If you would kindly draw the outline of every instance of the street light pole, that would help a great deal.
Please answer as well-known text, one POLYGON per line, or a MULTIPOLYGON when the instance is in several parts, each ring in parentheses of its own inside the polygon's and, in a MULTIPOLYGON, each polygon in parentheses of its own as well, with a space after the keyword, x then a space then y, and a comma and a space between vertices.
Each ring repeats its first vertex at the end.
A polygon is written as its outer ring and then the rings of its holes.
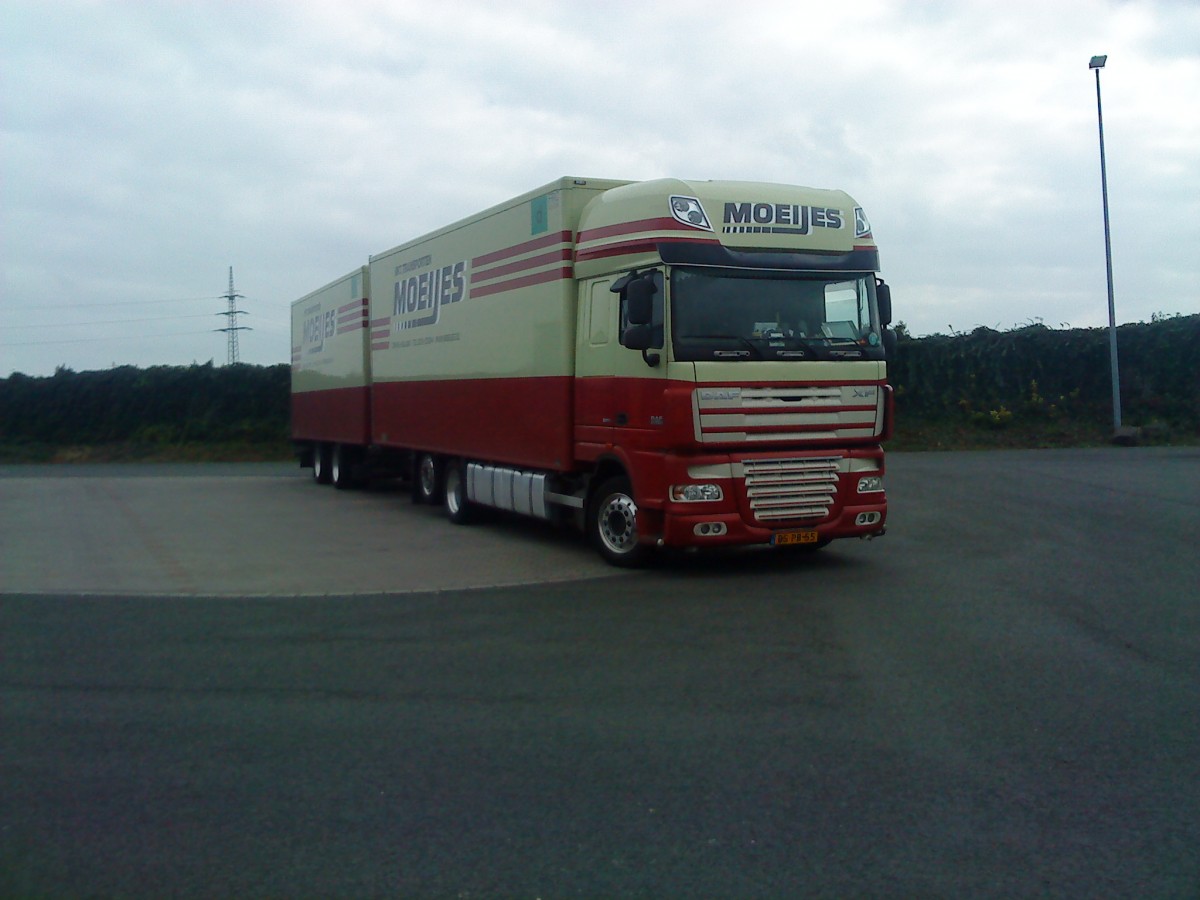
POLYGON ((1110 364, 1112 383, 1112 396, 1114 436, 1120 432, 1122 425, 1117 343, 1111 250, 1110 226, 1100 83, 1100 69, 1105 66, 1107 55, 1100 55, 1091 57, 1089 66, 1095 73, 1099 136, 1104 224, 1108 300, 1109 326, 1110 364))

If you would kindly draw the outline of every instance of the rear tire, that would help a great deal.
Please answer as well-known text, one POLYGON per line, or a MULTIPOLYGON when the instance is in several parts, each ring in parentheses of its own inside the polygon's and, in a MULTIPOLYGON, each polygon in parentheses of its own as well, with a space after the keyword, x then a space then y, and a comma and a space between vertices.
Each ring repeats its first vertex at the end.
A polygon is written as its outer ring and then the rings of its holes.
POLYGON ((319 484, 328 484, 331 480, 331 447, 327 444, 316 444, 313 449, 313 477, 315 482, 319 484))
POLYGON ((442 502, 443 496, 444 467, 440 460, 432 454, 425 453, 418 456, 415 464, 413 476, 413 499, 415 503, 421 504, 436 505, 442 502))
POLYGON ((348 489, 355 486, 354 467, 356 454, 353 448, 341 444, 333 445, 331 453, 330 478, 336 488, 342 490, 348 489))
POLYGON ((629 479, 624 476, 617 476, 604 481, 594 493, 588 509, 587 528, 590 541, 604 559, 611 564, 620 567, 637 567, 643 565, 649 560, 651 548, 639 542, 636 520, 637 509, 629 479))
POLYGON ((467 489, 465 475, 465 465, 460 461, 452 461, 445 464, 443 477, 444 485, 444 495, 443 504, 447 517, 453 524, 460 525, 468 523, 472 519, 474 509, 467 496, 467 489))

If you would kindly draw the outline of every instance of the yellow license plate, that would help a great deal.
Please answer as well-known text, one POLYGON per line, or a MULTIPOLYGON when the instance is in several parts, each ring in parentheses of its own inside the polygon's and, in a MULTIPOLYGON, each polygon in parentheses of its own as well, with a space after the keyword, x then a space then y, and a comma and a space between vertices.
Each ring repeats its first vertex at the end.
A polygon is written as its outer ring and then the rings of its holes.
POLYGON ((773 546, 784 546, 800 544, 812 544, 818 542, 818 532, 814 530, 803 530, 799 531, 780 532, 775 534, 772 539, 773 546))

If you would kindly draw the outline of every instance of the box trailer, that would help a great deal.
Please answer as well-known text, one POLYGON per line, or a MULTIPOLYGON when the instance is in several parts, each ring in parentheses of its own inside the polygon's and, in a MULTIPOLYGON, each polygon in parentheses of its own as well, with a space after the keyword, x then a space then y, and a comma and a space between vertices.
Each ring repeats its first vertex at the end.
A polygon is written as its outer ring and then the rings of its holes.
POLYGON ((878 253, 864 210, 844 192, 765 183, 664 180, 641 182, 565 178, 370 258, 369 264, 295 302, 292 308, 293 438, 303 465, 312 467, 315 480, 348 487, 375 473, 407 477, 416 501, 443 504, 451 522, 465 523, 478 505, 581 525, 604 558, 617 565, 638 565, 655 546, 694 547, 757 543, 815 548, 841 537, 878 537, 887 527, 882 442, 889 434, 893 406, 885 375, 891 293, 878 276, 878 253))

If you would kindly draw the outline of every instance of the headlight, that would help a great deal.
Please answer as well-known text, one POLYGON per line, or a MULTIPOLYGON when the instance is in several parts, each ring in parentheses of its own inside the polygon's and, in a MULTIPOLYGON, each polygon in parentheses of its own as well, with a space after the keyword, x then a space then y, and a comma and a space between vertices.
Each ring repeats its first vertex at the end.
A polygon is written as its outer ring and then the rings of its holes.
POLYGON ((673 501, 680 502, 707 502, 723 500, 723 490, 718 484, 711 484, 699 483, 697 484, 673 485, 670 490, 670 496, 673 501))
POLYGON ((872 476, 865 476, 859 479, 858 488, 858 493, 876 492, 880 492, 884 490, 882 476, 874 475, 872 476))

